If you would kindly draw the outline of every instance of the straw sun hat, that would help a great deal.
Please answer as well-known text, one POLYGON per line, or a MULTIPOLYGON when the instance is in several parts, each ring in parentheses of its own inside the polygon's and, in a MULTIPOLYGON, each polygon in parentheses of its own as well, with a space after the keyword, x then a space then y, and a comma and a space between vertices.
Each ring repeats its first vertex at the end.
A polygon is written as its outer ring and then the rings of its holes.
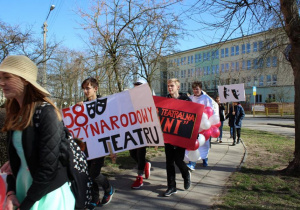
POLYGON ((23 55, 10 55, 12 56, 7 56, 0 65, 0 72, 4 72, 13 74, 18 76, 24 79, 28 82, 32 84, 33 86, 47 95, 50 95, 50 93, 42 87, 36 82, 37 80, 37 75, 38 69, 34 62, 32 61, 27 57, 23 55))

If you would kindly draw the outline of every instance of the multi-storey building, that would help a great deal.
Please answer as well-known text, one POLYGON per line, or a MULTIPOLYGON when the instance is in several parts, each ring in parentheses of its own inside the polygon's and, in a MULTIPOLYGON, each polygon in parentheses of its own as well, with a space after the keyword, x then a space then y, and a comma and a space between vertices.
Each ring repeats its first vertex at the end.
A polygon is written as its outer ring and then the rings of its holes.
POLYGON ((159 70, 161 80, 152 85, 155 89, 157 95, 165 96, 167 93, 167 79, 177 77, 181 82, 181 92, 192 92, 191 85, 194 80, 202 81, 204 90, 212 97, 216 96, 218 91, 217 86, 222 85, 244 83, 246 98, 248 103, 254 103, 253 86, 256 86, 256 103, 262 103, 275 101, 280 102, 294 102, 294 79, 292 69, 285 56, 285 49, 287 49, 287 37, 279 30, 272 30, 263 32, 226 41, 192 49, 165 56, 159 70))

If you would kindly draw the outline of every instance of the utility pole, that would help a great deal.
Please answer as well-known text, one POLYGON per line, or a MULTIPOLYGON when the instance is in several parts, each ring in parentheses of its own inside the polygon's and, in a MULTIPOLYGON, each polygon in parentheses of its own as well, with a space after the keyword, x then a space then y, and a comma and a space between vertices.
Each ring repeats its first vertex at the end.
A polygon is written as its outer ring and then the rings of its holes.
POLYGON ((47 16, 42 28, 43 28, 43 80, 42 78, 43 87, 47 89, 47 77, 46 60, 46 34, 48 30, 47 29, 48 23, 47 25, 47 20, 49 16, 51 11, 55 8, 55 5, 51 5, 50 9, 47 16))

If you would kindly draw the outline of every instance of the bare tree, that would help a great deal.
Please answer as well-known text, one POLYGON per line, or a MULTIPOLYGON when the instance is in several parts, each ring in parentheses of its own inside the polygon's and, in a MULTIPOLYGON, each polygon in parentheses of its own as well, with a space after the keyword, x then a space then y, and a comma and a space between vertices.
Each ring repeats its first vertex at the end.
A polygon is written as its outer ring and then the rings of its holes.
MULTIPOLYGON (((117 84, 118 91, 123 91, 124 87, 124 83, 126 81, 126 73, 130 72, 131 66, 125 66, 128 60, 132 60, 129 54, 129 47, 131 44, 128 28, 133 25, 141 21, 141 18, 149 11, 165 7, 177 1, 170 0, 157 3, 154 1, 144 1, 140 0, 136 1, 128 0, 112 0, 108 1, 104 0, 99 1, 95 0, 89 12, 79 10, 79 13, 82 17, 84 22, 81 26, 89 33, 89 42, 93 45, 98 45, 102 48, 107 66, 107 77, 117 84), (128 67, 125 70, 124 67, 128 67)), ((109 85, 109 89, 113 86, 109 85)))
POLYGON ((158 66, 161 61, 163 56, 173 51, 174 51, 174 46, 178 45, 177 41, 180 35, 181 30, 179 17, 177 16, 166 7, 164 7, 155 10, 151 10, 145 13, 134 23, 130 24, 128 28, 130 35, 130 41, 128 41, 131 45, 135 56, 137 60, 137 67, 133 73, 138 75, 146 80, 151 87, 152 81, 156 80, 155 76, 161 76, 154 72, 158 69, 158 66))
POLYGON ((282 44, 289 45, 290 50, 287 52, 289 61, 293 70, 294 77, 295 97, 295 146, 294 159, 289 164, 285 171, 300 174, 300 92, 300 86, 299 82, 300 76, 300 29, 299 6, 299 1, 295 0, 282 0, 278 1, 266 0, 239 0, 233 1, 211 0, 209 1, 197 1, 191 10, 193 13, 193 17, 197 17, 198 21, 211 29, 215 29, 222 30, 221 41, 225 41, 235 33, 239 32, 242 35, 246 35, 253 32, 264 31, 274 28, 280 28, 285 32, 288 42, 282 44), (200 15, 209 12, 209 13, 213 18, 203 20, 205 19, 200 15))

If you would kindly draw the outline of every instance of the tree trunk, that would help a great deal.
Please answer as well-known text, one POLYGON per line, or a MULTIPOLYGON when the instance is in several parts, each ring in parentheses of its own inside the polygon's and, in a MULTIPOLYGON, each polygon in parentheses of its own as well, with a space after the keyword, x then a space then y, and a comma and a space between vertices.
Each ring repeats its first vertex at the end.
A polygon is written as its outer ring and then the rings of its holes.
POLYGON ((286 172, 295 174, 300 176, 300 126, 299 122, 300 118, 300 82, 299 84, 300 78, 300 21, 298 9, 296 0, 280 0, 281 6, 281 11, 284 17, 285 25, 285 29, 291 45, 291 50, 289 54, 289 58, 293 71, 294 77, 295 99, 294 103, 295 129, 295 147, 294 158, 285 170, 286 172))

